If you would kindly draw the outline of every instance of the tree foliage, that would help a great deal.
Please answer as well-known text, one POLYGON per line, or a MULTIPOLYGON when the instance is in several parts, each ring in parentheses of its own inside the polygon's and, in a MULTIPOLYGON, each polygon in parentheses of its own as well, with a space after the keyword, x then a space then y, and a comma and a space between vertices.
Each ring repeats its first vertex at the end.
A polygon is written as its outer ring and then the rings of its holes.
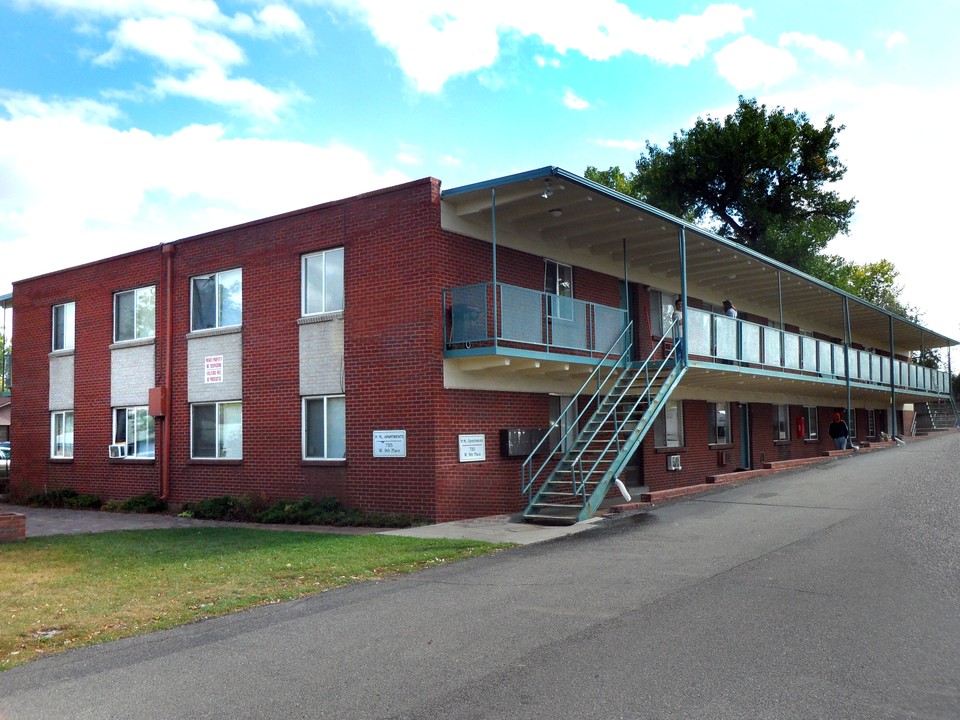
POLYGON ((736 110, 722 119, 698 118, 693 127, 675 134, 665 149, 647 142, 645 155, 636 161, 635 172, 627 174, 616 166, 603 170, 588 166, 584 175, 589 179, 636 198, 735 241, 898 314, 917 320, 917 310, 899 301, 902 288, 895 283, 899 273, 891 262, 885 259, 859 265, 825 252, 829 241, 848 232, 857 200, 841 198, 831 186, 843 178, 847 170, 837 157, 838 135, 844 129, 830 115, 822 127, 813 126, 804 112, 770 109, 754 100, 740 97, 736 110))
POLYGON ((605 171, 587 168, 587 177, 688 220, 704 225, 714 232, 806 272, 810 260, 820 254, 837 234, 847 232, 857 200, 841 198, 830 186, 842 179, 847 170, 837 157, 838 135, 843 129, 830 115, 822 128, 815 127, 801 111, 788 112, 779 107, 768 112, 766 106, 740 97, 737 109, 722 120, 699 117, 692 128, 678 132, 664 149, 647 141, 646 154, 637 160, 635 172, 626 176, 617 166, 605 171))

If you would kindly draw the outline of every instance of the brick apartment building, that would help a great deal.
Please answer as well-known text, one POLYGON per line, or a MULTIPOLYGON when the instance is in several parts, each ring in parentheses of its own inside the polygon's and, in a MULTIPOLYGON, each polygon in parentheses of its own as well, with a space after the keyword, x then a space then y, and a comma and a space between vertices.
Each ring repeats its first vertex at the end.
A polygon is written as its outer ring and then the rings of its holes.
POLYGON ((629 489, 659 490, 702 483, 707 475, 757 467, 767 460, 812 457, 834 447, 826 431, 835 412, 842 412, 859 442, 903 432, 903 406, 947 396, 949 372, 919 367, 910 360, 919 350, 954 345, 954 341, 624 196, 552 166, 447 191, 429 178, 160 245, 14 283, 14 384, 12 493, 21 497, 45 489, 67 487, 113 499, 153 492, 175 504, 226 494, 253 494, 269 499, 336 496, 348 505, 372 511, 408 513, 435 521, 520 511, 549 477, 573 485, 589 515, 619 477, 629 489), (729 296, 740 310, 737 318, 725 316, 720 303, 729 296), (673 324, 677 296, 686 310, 673 324))

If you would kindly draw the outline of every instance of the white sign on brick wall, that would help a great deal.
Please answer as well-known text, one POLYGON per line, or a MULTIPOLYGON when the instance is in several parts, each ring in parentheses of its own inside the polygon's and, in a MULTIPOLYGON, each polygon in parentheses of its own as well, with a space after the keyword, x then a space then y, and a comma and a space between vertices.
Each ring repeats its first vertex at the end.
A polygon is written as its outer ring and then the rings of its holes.
POLYGON ((390 431, 373 431, 373 457, 406 457, 406 430, 392 430, 390 431))
POLYGON ((476 462, 485 460, 485 436, 482 434, 461 434, 459 437, 459 458, 460 462, 476 462))
POLYGON ((223 365, 224 355, 218 355, 216 356, 207 356, 204 360, 204 383, 219 383, 223 382, 223 365))

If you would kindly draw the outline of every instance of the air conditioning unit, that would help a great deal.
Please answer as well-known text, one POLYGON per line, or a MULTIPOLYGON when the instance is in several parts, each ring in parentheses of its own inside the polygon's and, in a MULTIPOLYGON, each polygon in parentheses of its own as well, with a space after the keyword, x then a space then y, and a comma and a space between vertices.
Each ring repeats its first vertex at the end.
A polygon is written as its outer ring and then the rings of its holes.
POLYGON ((680 455, 668 455, 667 458, 667 470, 672 471, 677 471, 681 470, 681 459, 680 455))
POLYGON ((108 445, 110 446, 108 448, 109 458, 121 458, 126 457, 127 452, 127 448, 126 444, 122 443, 108 445))

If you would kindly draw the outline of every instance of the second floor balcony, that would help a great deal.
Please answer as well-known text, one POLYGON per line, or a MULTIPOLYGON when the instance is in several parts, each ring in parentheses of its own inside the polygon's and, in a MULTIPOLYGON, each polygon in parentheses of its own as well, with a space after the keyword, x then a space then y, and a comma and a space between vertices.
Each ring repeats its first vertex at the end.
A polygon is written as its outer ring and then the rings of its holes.
MULTIPOLYGON (((702 310, 688 309, 686 320, 686 348, 690 371, 683 383, 703 386, 712 385, 717 392, 729 392, 733 399, 759 392, 760 381, 748 392, 743 386, 753 380, 788 382, 779 390, 767 388, 763 392, 837 403, 847 385, 854 387, 860 398, 880 397, 895 388, 907 402, 948 394, 950 383, 949 373, 920 365, 875 349, 867 349, 702 310)), ((508 368, 508 360, 485 363, 482 358, 513 358, 521 360, 511 368, 530 371, 532 364, 545 372, 550 366, 574 367, 573 374, 584 374, 606 356, 611 363, 625 352, 644 357, 645 351, 614 345, 629 320, 626 310, 501 283, 482 283, 443 290, 445 358, 471 358, 475 370, 508 368)), ((545 387, 530 387, 539 391, 551 391, 545 387)))

